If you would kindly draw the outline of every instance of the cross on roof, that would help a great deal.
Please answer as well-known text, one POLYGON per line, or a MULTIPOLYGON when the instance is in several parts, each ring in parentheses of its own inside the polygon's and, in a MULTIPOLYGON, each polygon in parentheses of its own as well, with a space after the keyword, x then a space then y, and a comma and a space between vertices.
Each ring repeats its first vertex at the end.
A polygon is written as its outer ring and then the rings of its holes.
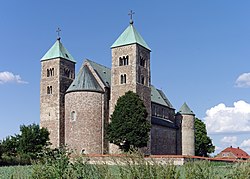
POLYGON ((58 27, 57 31, 56 29, 57 35, 57 39, 60 40, 60 35, 61 29, 58 27))
POLYGON ((133 14, 135 14, 135 11, 134 13, 131 9, 128 15, 130 16, 130 24, 133 24, 133 14))

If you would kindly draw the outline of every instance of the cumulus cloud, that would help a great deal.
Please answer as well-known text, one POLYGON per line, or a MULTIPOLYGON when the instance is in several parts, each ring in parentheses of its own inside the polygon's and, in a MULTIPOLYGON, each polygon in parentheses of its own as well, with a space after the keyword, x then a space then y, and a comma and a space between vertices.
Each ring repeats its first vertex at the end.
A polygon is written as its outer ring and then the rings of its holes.
POLYGON ((215 146, 215 151, 217 152, 222 150, 222 147, 219 146, 215 146))
POLYGON ((230 133, 245 132, 250 131, 250 104, 249 104, 244 101, 239 101, 235 102, 233 107, 228 107, 224 104, 222 103, 207 110, 206 113, 205 121, 208 133, 230 133))
POLYGON ((250 139, 246 139, 248 140, 244 140, 240 145, 241 149, 242 148, 249 153, 250 151, 250 139))
POLYGON ((228 145, 228 144, 232 146, 236 144, 237 140, 237 137, 235 136, 226 136, 222 138, 221 141, 223 143, 227 145, 228 145))
POLYGON ((250 87, 250 73, 245 73, 241 74, 237 79, 236 82, 235 81, 237 87, 250 87))
POLYGON ((20 76, 21 75, 14 75, 13 73, 6 71, 4 72, 0 72, 0 84, 9 83, 9 82, 20 83, 26 84, 27 82, 22 80, 20 76))
POLYGON ((244 140, 241 144, 240 146, 243 147, 249 147, 250 149, 250 139, 246 140, 244 140))

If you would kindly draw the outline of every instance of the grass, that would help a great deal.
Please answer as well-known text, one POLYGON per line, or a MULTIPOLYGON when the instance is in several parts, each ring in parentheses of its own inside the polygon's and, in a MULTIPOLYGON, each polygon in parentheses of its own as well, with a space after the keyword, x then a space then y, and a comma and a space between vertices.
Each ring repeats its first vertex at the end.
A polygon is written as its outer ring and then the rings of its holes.
POLYGON ((31 174, 33 170, 32 166, 11 166, 7 167, 0 167, 0 179, 22 179, 31 178, 31 174))
POLYGON ((51 152, 44 155, 39 162, 29 166, 0 167, 0 179, 5 179, 12 178, 17 179, 22 178, 47 179, 76 179, 131 179, 162 179, 160 178, 169 179, 218 179, 222 178, 239 179, 246 179, 250 178, 250 163, 238 163, 234 164, 218 163, 203 161, 189 162, 182 166, 175 166, 170 163, 167 165, 157 163, 153 160, 151 161, 147 161, 139 155, 130 155, 118 159, 116 158, 113 159, 113 165, 108 165, 108 163, 104 161, 98 164, 90 164, 88 158, 84 157, 80 157, 71 162, 67 152, 62 150, 58 150, 51 153, 51 152))

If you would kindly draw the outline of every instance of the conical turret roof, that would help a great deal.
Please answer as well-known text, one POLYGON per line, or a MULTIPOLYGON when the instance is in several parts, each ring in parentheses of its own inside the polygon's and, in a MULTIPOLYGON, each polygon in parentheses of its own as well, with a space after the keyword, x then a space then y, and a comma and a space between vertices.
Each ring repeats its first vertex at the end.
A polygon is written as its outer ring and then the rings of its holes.
POLYGON ((56 42, 54 44, 47 52, 42 58, 41 61, 43 61, 56 58, 62 58, 70 61, 76 63, 76 61, 74 59, 68 51, 63 45, 60 40, 60 38, 58 38, 56 42))
POLYGON ((180 114, 189 115, 195 115, 193 112, 186 103, 186 101, 182 106, 179 111, 180 114))
POLYGON ((87 66, 83 64, 83 65, 80 70, 77 76, 72 83, 66 92, 81 91, 97 91, 101 92, 103 91, 102 89, 93 75, 87 66))
POLYGON ((118 38, 113 44, 111 47, 112 48, 113 48, 126 45, 133 44, 137 43, 138 44, 144 47, 149 50, 151 50, 140 34, 137 32, 133 24, 134 23, 130 23, 130 24, 125 30, 118 38))

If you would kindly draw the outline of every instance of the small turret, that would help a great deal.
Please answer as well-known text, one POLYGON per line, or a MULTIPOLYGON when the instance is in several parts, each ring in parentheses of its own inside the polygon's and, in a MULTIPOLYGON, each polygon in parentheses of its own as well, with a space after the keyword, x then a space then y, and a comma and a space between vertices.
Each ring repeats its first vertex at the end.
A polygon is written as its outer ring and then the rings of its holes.
POLYGON ((194 125, 195 115, 191 109, 190 109, 186 103, 184 103, 180 109, 177 115, 181 120, 181 127, 182 149, 182 155, 195 155, 195 142, 194 129, 194 125))

